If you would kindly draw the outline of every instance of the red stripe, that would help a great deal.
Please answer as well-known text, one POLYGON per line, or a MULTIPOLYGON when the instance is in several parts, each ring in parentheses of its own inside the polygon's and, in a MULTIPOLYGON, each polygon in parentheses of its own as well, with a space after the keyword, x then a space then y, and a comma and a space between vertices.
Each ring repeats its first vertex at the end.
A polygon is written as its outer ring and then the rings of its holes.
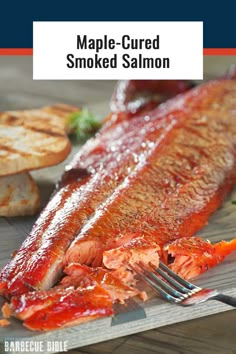
POLYGON ((203 50, 203 54, 207 56, 210 55, 223 55, 225 56, 236 55, 236 48, 204 48, 203 50))
MULTIPOLYGON (((0 57, 1 55, 18 56, 16 55, 23 56, 32 56, 33 54, 33 49, 31 48, 0 48, 0 57)), ((203 54, 207 56, 210 55, 226 55, 224 56, 236 55, 236 48, 204 48, 203 50, 203 54)))
POLYGON ((23 56, 29 56, 33 55, 33 49, 31 48, 0 48, 0 55, 5 56, 3 55, 10 56, 18 56, 16 55, 23 56))

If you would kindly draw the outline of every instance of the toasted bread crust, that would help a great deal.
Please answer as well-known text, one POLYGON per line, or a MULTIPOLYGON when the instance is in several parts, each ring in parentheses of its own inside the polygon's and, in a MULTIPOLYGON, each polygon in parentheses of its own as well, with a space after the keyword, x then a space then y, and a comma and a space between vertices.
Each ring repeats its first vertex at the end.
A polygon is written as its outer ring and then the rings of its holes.
POLYGON ((38 187, 36 183, 31 176, 27 173, 23 173, 5 177, 0 177, 0 216, 15 216, 32 215, 36 213, 39 209, 40 204, 40 200, 38 187))
POLYGON ((79 108, 75 106, 64 104, 56 104, 52 106, 46 106, 42 108, 43 111, 49 114, 54 115, 58 118, 60 118, 62 121, 64 125, 64 128, 67 134, 71 134, 73 131, 73 129, 69 126, 69 122, 70 114, 73 113, 80 111, 80 108, 79 108))
POLYGON ((49 107, 45 107, 39 109, 20 111, 12 111, 0 113, 0 176, 5 176, 25 171, 33 170, 57 164, 64 160, 69 153, 71 148, 69 139, 66 134, 66 130, 69 134, 68 122, 70 113, 80 110, 77 107, 65 105, 56 105, 49 107))

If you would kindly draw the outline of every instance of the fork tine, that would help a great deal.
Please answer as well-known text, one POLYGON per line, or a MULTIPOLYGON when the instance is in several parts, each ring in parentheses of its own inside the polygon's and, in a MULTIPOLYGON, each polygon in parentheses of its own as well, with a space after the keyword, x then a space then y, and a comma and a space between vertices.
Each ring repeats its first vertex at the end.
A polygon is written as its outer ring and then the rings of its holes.
POLYGON ((165 299, 171 302, 175 302, 174 303, 178 302, 178 299, 172 296, 165 291, 159 286, 155 283, 143 273, 140 272, 137 268, 137 267, 135 268, 131 265, 129 263, 130 268, 134 270, 140 277, 142 279, 146 282, 156 291, 165 299))
POLYGON ((151 287, 156 291, 166 300, 173 303, 184 306, 189 306, 204 302, 211 299, 220 301, 229 305, 236 307, 236 298, 235 298, 221 294, 216 290, 209 289, 205 289, 198 287, 193 284, 186 281, 179 276, 161 262, 159 263, 159 267, 157 270, 154 265, 149 262, 149 266, 154 270, 154 273, 147 269, 143 263, 139 262, 139 263, 134 265, 128 264, 131 269, 143 280, 151 287), (176 290, 176 284, 181 290, 181 284, 184 285, 185 292, 183 293, 176 290), (163 277, 166 281, 162 280, 159 276, 163 277), (174 288, 168 284, 175 286, 174 288))
POLYGON ((179 282, 182 285, 188 289, 192 290, 199 289, 201 289, 200 288, 189 282, 185 280, 174 272, 168 267, 163 263, 160 260, 159 264, 159 268, 162 270, 163 270, 171 277, 175 280, 179 282))
POLYGON ((176 288, 177 290, 182 292, 183 293, 188 293, 189 291, 189 289, 188 289, 182 285, 174 279, 171 277, 159 267, 160 268, 156 268, 153 264, 149 263, 150 267, 154 270, 153 271, 157 273, 163 278, 176 288))
POLYGON ((149 271, 140 263, 138 265, 142 271, 144 275, 145 275, 151 280, 153 279, 155 281, 155 285, 157 284, 165 291, 176 298, 183 300, 188 296, 184 294, 171 287, 168 283, 164 282, 163 280, 153 273, 149 271), (150 279, 151 277, 152 279, 150 279))

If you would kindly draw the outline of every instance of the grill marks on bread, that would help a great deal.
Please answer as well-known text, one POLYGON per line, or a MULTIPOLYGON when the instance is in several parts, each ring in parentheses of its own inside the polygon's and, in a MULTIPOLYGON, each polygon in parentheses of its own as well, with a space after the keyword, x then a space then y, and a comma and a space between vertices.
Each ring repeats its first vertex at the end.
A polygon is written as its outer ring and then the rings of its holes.
POLYGON ((0 112, 0 176, 4 176, 40 168, 56 164, 64 160, 70 152, 70 143, 66 133, 69 133, 68 123, 70 114, 79 110, 77 107, 66 105, 56 105, 38 109, 19 111, 0 112))
POLYGON ((46 107, 39 109, 20 111, 0 112, 0 216, 10 217, 15 216, 32 215, 39 211, 40 201, 39 191, 36 183, 28 172, 21 172, 37 168, 43 167, 57 163, 66 157, 70 149, 70 145, 65 133, 70 133, 68 123, 70 114, 79 110, 76 106, 58 105, 46 107))

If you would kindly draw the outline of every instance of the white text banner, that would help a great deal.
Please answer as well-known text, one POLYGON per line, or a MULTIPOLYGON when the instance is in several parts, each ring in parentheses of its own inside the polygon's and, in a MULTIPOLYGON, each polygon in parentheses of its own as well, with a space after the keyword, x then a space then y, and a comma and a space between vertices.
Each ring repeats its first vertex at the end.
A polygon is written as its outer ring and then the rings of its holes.
POLYGON ((33 27, 33 78, 41 80, 90 80, 151 79, 180 79, 201 80, 203 76, 203 22, 194 22, 34 22, 33 27))

